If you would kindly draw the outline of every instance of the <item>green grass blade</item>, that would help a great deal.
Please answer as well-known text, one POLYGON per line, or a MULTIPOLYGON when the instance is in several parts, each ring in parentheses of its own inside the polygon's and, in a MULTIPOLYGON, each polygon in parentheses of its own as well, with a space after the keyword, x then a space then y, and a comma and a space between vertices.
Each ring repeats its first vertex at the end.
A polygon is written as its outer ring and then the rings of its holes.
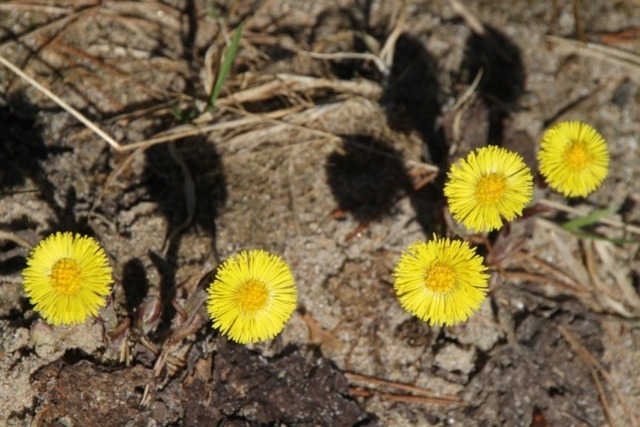
POLYGON ((605 209, 597 210, 583 217, 580 217, 569 221, 561 225, 562 228, 568 231, 574 230, 590 225, 597 223, 601 218, 608 216, 618 211, 618 207, 611 207, 605 209))
POLYGON ((583 217, 576 218, 561 225, 561 228, 571 233, 580 238, 607 241, 616 244, 635 243, 635 241, 622 238, 608 238, 592 232, 584 230, 581 228, 597 223, 602 218, 610 215, 618 211, 618 208, 613 207, 604 209, 597 210, 583 217))
POLYGON ((578 229, 568 229, 567 231, 576 236, 580 238, 593 240, 597 240, 606 241, 611 243, 620 245, 630 243, 637 243, 637 241, 628 239, 620 238, 608 238, 595 233, 594 233, 577 228, 578 229))
POLYGON ((209 107, 215 106, 215 103, 218 98, 235 59, 238 49, 244 23, 242 23, 235 29, 231 43, 228 48, 218 73, 215 83, 209 102, 209 107))

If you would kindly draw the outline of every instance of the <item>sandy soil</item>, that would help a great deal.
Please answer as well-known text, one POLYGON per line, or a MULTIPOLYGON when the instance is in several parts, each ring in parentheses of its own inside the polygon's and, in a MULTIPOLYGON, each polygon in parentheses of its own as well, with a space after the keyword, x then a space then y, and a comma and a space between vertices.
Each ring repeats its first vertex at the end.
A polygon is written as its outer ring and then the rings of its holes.
POLYGON ((388 425, 628 426, 640 423, 640 299, 639 210, 640 8, 638 1, 528 2, 467 1, 464 9, 449 1, 209 1, 199 0, 127 1, 13 0, 0 3, 0 54, 77 109, 122 145, 115 149, 32 86, 0 65, 0 417, 10 425, 388 425), (586 199, 567 200, 547 189, 537 188, 530 215, 499 234, 471 235, 450 219, 441 191, 447 166, 473 148, 493 142, 519 152, 535 168, 535 152, 545 127, 568 118, 588 122, 606 137, 611 153, 611 172, 601 188, 586 199), (220 260, 249 247, 279 253, 292 266, 299 290, 299 307, 278 339, 249 347, 233 344, 210 328, 197 296, 220 260), (432 328, 402 310, 393 293, 391 272, 404 247, 434 234, 463 236, 480 247, 491 270, 491 292, 480 312, 464 325, 432 328), (105 247, 116 275, 115 293, 101 319, 76 327, 49 327, 34 313, 23 294, 21 276, 29 246, 58 229, 92 234, 105 247), (215 110, 206 111, 207 94, 234 29, 245 22, 239 51, 215 110), (581 238, 560 227, 565 221, 610 207, 609 216, 585 228, 605 239, 581 238), (163 136, 159 144, 131 145, 163 136))

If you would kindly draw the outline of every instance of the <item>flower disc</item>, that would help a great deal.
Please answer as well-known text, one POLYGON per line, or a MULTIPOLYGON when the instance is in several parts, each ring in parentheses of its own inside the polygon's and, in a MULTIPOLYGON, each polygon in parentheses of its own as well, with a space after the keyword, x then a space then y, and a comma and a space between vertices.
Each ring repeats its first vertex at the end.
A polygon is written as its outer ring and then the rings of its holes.
POLYGON ((455 220, 462 223, 466 227, 475 231, 492 231, 503 226, 503 218, 509 221, 521 215, 524 208, 531 200, 533 192, 533 178, 529 168, 519 155, 497 146, 486 146, 468 154, 466 158, 451 166, 445 186, 444 193, 447 198, 450 210, 455 220))
POLYGON ((483 265, 483 258, 475 253, 475 249, 470 248, 467 242, 445 238, 439 239, 435 238, 428 242, 417 242, 411 245, 401 257, 394 270, 394 287, 400 303, 404 309, 432 325, 436 324, 453 325, 467 320, 472 313, 480 307, 486 296, 489 275, 485 273, 487 267, 483 265))
POLYGON ((597 189, 608 174, 609 154, 605 140, 596 130, 584 123, 576 121, 558 123, 546 131, 543 137, 538 157, 540 168, 540 172, 545 178, 551 188, 560 192, 567 197, 585 197, 597 189))
POLYGON ((262 250, 241 251, 236 257, 228 258, 219 268, 215 278, 208 290, 207 309, 215 327, 232 340, 243 344, 267 340, 272 338, 281 332, 296 306, 297 292, 293 276, 289 266, 279 257, 262 250))
POLYGON ((90 316, 96 316, 100 307, 104 307, 106 296, 111 292, 112 271, 105 252, 93 238, 67 232, 58 232, 41 241, 32 251, 27 259, 27 267, 23 271, 23 278, 25 292, 34 306, 34 310, 40 313, 45 321, 54 325, 83 323, 90 316))

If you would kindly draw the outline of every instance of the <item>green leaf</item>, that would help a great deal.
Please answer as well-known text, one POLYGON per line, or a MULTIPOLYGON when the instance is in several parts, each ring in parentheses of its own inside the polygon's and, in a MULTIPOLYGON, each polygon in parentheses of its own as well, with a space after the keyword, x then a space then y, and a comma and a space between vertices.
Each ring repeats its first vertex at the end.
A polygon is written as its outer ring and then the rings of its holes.
POLYGON ((584 230, 581 228, 597 223, 602 218, 610 215, 618 211, 618 208, 614 207, 598 210, 597 210, 585 216, 568 221, 561 225, 561 228, 571 233, 580 238, 607 241, 616 244, 634 243, 636 241, 620 238, 608 238, 595 233, 584 230))
POLYGON ((618 207, 612 207, 604 209, 597 210, 585 216, 574 219, 562 224, 562 228, 569 231, 581 228, 590 225, 597 223, 601 218, 608 216, 618 211, 618 207))
POLYGON ((209 107, 215 106, 215 103, 218 98, 235 59, 238 49, 244 23, 241 23, 235 30, 231 43, 226 52, 221 66, 218 73, 209 101, 209 107))
POLYGON ((170 111, 174 118, 178 121, 182 123, 189 123, 193 121, 198 115, 198 111, 194 108, 186 110, 181 110, 178 106, 174 106, 170 111))
POLYGON ((607 241, 611 243, 616 244, 637 243, 637 240, 632 240, 620 238, 609 238, 590 232, 577 228, 575 229, 567 229, 567 231, 576 236, 580 238, 595 240, 607 241))

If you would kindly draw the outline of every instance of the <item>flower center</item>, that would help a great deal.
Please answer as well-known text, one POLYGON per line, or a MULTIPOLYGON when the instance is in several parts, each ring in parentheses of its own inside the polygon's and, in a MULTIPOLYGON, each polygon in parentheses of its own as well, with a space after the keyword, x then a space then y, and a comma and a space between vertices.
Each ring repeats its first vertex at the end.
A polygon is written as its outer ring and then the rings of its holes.
POLYGON ((244 284, 240 289, 238 293, 238 305, 240 310, 244 312, 256 312, 262 309, 266 306, 268 295, 268 290, 264 284, 255 280, 251 280, 244 284))
POLYGON ((450 266, 440 262, 436 262, 428 270, 425 284, 428 290, 438 293, 446 293, 454 287, 455 281, 455 274, 450 266))
POLYGON ((80 288, 82 283, 82 277, 81 268, 75 260, 70 258, 63 258, 57 261, 56 261, 51 270, 50 277, 49 275, 53 287, 58 293, 67 295, 72 294, 80 288))
POLYGON ((580 141, 573 141, 566 150, 564 154, 564 158, 566 162, 569 167, 575 170, 582 170, 591 162, 591 157, 589 152, 584 142, 580 141))
POLYGON ((503 196, 507 185, 505 177, 499 174, 493 173, 481 177, 476 186, 475 193, 477 200, 484 204, 497 203, 503 196))

